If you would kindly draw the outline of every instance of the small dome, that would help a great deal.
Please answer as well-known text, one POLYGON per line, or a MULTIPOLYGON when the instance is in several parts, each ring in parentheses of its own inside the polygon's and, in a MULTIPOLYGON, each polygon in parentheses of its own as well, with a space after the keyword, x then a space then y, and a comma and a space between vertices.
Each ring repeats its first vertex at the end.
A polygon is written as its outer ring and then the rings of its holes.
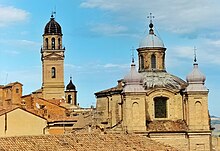
POLYGON ((131 65, 131 69, 129 73, 124 78, 124 82, 125 80, 126 85, 135 85, 140 84, 138 85, 142 84, 143 79, 142 75, 138 73, 135 67, 135 65, 133 62, 131 65))
POLYGON ((68 85, 66 86, 66 90, 76 90, 76 88, 74 84, 72 83, 72 79, 70 79, 70 81, 68 85))
POLYGON ((44 31, 44 35, 53 34, 62 35, 62 33, 61 26, 56 22, 54 17, 52 16, 54 15, 52 15, 49 22, 46 24, 44 31))
POLYGON ((192 71, 186 78, 187 82, 190 83, 197 83, 200 84, 198 83, 204 84, 204 83, 206 79, 206 77, 202 74, 198 68, 198 64, 196 63, 194 63, 194 67, 192 71))

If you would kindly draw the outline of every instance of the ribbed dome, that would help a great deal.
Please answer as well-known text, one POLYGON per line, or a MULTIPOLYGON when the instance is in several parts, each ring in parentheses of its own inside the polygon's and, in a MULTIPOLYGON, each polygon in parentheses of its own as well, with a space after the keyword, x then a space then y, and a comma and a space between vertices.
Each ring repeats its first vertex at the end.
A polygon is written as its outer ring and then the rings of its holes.
POLYGON ((52 34, 61 35, 62 35, 62 32, 61 27, 55 20, 53 16, 54 15, 52 15, 49 22, 46 24, 44 31, 44 35, 52 34))
POLYGON ((194 63, 194 67, 192 71, 186 78, 187 82, 190 83, 197 83, 200 84, 198 83, 204 84, 204 83, 206 79, 206 77, 202 74, 198 68, 198 64, 196 63, 194 63))
POLYGON ((124 82, 125 80, 126 85, 135 85, 142 84, 143 79, 142 75, 137 72, 136 69, 135 65, 133 62, 131 65, 131 69, 129 73, 124 78, 124 82))
POLYGON ((74 84, 72 83, 72 79, 70 79, 70 81, 68 85, 66 86, 66 90, 76 90, 76 88, 74 84))
POLYGON ((162 40, 154 34, 153 25, 151 22, 149 25, 150 30, 149 28, 149 34, 143 39, 142 40, 139 44, 139 48, 150 47, 150 48, 155 47, 159 47, 164 48, 164 44, 162 40))

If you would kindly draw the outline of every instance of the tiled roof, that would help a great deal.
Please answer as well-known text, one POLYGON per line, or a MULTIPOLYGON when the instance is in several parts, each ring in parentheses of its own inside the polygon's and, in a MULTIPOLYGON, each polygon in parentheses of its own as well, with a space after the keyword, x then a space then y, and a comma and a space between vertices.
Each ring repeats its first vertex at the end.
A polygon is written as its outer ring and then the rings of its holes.
POLYGON ((74 151, 116 151, 146 151, 150 150, 161 151, 174 151, 178 150, 171 147, 163 145, 150 139, 143 136, 132 135, 118 134, 90 134, 82 134, 60 135, 53 135, 31 136, 8 137, 0 137, 0 150, 9 151, 29 151, 33 150, 48 151, 59 151, 63 150, 74 151))
POLYGON ((160 132, 173 131, 175 132, 180 131, 184 131, 188 130, 187 123, 186 125, 185 121, 181 120, 173 121, 165 120, 161 120, 159 121, 153 121, 148 123, 147 126, 147 131, 160 132))
POLYGON ((101 91, 95 93, 96 96, 99 97, 97 96, 102 96, 107 94, 116 93, 121 93, 123 89, 124 88, 120 87, 117 86, 115 87, 101 91))
POLYGON ((14 83, 10 83, 4 86, 3 88, 6 88, 11 87, 16 84, 18 84, 23 85, 19 82, 12 82, 14 83))

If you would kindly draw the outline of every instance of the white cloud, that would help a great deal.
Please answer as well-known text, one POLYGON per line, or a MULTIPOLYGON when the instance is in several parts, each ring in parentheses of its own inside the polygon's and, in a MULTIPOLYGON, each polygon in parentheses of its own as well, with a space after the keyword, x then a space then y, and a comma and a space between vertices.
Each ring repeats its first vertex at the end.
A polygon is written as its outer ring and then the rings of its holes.
POLYGON ((1 13, 0 22, 0 27, 5 26, 7 26, 11 24, 19 22, 23 22, 27 20, 29 13, 24 10, 16 8, 12 6, 0 6, 0 15, 1 13))
POLYGON ((107 63, 109 64, 100 65, 103 66, 105 68, 125 68, 125 69, 129 67, 129 65, 127 64, 119 64, 107 63))
POLYGON ((100 35, 111 36, 120 35, 124 35, 128 29, 127 28, 127 27, 120 25, 115 25, 107 24, 101 23, 103 24, 93 24, 92 23, 91 28, 90 30, 95 33, 100 35))
POLYGON ((121 6, 118 5, 121 4, 116 2, 118 1, 114 1, 98 0, 87 0, 81 3, 81 7, 86 8, 98 8, 106 10, 110 10, 114 11, 112 10, 117 10, 117 8, 121 6))
POLYGON ((109 1, 103 0, 86 0, 81 3, 81 7, 93 9, 99 9, 114 13, 116 13, 115 18, 119 18, 119 21, 123 20, 122 17, 134 22, 138 20, 143 20, 145 23, 146 17, 151 11, 155 17, 155 22, 157 23, 157 27, 163 28, 169 31, 180 34, 189 33, 195 32, 202 29, 204 30, 208 28, 211 29, 215 29, 220 26, 220 11, 219 7, 220 3, 218 0, 212 0, 210 3, 210 0, 193 0, 195 1, 187 0, 176 1, 170 0, 159 0, 155 1, 149 0, 113 0, 109 1))

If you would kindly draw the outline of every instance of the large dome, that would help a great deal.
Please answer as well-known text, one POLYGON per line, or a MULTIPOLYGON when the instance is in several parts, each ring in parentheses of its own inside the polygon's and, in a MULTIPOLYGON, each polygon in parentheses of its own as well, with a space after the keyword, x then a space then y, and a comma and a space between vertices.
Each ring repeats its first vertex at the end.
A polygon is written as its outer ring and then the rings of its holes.
POLYGON ((153 47, 157 47, 164 48, 164 44, 162 40, 154 34, 153 25, 151 22, 149 25, 150 28, 149 33, 144 39, 143 38, 139 44, 139 48, 143 48, 148 47, 152 48, 153 47))
POLYGON ((44 35, 52 34, 61 35, 62 35, 62 32, 61 27, 55 20, 53 16, 54 15, 52 15, 49 22, 46 24, 44 31, 44 35))
POLYGON ((139 48, 150 47, 160 47, 164 48, 164 44, 160 38, 159 38, 154 34, 150 34, 146 36, 139 44, 139 48))

